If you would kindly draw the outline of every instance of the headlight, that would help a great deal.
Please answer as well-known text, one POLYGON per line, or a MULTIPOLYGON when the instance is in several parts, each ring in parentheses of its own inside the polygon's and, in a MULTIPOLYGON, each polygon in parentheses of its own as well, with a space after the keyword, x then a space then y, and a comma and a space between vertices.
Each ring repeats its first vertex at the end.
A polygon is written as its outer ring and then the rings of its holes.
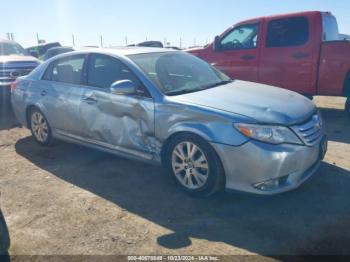
POLYGON ((289 143, 292 144, 303 144, 293 131, 286 127, 280 126, 259 125, 251 124, 235 123, 234 126, 239 132, 248 137, 257 140, 268 143, 275 144, 289 143))

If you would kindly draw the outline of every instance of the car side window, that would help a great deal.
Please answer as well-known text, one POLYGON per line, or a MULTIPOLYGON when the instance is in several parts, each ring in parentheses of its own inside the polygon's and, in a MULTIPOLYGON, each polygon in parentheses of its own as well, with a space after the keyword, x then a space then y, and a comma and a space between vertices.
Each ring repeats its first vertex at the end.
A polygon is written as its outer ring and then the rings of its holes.
POLYGON ((51 81, 52 71, 53 63, 52 63, 48 65, 46 69, 42 78, 42 80, 44 80, 51 81))
POLYGON ((257 47, 257 42, 259 29, 259 25, 257 24, 252 24, 250 25, 242 25, 235 28, 225 36, 223 38, 220 42, 220 49, 223 50, 247 49, 253 49, 257 47))
POLYGON ((49 66, 43 77, 43 80, 75 84, 81 84, 84 64, 85 60, 85 56, 75 56, 73 57, 66 57, 62 59, 57 60, 53 62, 49 66))
POLYGON ((276 47, 283 47, 298 46, 303 45, 308 42, 309 38, 309 20, 305 17, 292 17, 288 18, 278 19, 273 20, 268 23, 267 34, 267 41, 266 46, 267 48, 276 47))
POLYGON ((147 90, 143 86, 139 80, 122 62, 115 58, 105 55, 100 55, 94 54, 90 56, 88 68, 87 84, 90 86, 102 88, 110 88, 113 83, 117 81, 124 80, 129 80, 133 82, 137 85, 137 95, 151 97, 147 90))

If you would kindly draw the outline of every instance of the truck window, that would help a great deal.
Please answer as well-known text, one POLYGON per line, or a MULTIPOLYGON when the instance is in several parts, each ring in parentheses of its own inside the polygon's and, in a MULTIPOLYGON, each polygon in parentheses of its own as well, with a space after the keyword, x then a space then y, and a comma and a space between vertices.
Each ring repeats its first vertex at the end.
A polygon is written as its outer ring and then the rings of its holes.
POLYGON ((268 23, 267 36, 267 42, 266 46, 269 48, 274 47, 282 47, 299 46, 304 44, 308 42, 309 36, 309 20, 305 17, 293 17, 289 18, 286 18, 273 20, 268 23))
POLYGON ((242 25, 238 27, 235 28, 225 36, 223 38, 220 42, 220 49, 223 50, 245 49, 253 49, 257 47, 257 43, 258 33, 259 28, 258 24, 254 24, 250 25, 242 25))
POLYGON ((336 41, 340 40, 339 31, 337 21, 335 17, 331 15, 323 14, 322 18, 323 26, 323 41, 336 41))

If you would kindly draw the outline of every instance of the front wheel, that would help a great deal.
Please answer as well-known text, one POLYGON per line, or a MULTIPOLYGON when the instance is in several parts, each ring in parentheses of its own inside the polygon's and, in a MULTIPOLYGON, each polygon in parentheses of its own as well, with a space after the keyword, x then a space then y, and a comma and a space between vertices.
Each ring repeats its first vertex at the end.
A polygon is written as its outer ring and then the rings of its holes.
POLYGON ((224 171, 220 160, 216 153, 209 143, 202 139, 194 135, 188 134, 181 134, 171 141, 167 151, 167 166, 169 173, 171 173, 180 187, 188 193, 194 196, 208 196, 215 193, 224 187, 225 181, 224 171))
POLYGON ((346 113, 349 118, 350 118, 350 96, 349 96, 346 101, 345 108, 346 113))

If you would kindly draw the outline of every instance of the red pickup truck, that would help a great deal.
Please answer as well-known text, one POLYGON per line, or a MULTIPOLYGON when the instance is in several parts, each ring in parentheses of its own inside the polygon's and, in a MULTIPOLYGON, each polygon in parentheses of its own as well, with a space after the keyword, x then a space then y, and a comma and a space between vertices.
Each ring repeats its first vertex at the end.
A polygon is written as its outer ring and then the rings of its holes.
POLYGON ((233 78, 273 85, 292 90, 310 97, 315 95, 336 96, 344 96, 348 98, 346 104, 346 111, 350 116, 350 41, 342 39, 339 33, 336 18, 329 12, 312 11, 258 18, 247 20, 239 23, 225 31, 222 35, 216 37, 213 43, 203 48, 191 49, 187 51, 212 64, 233 78))

